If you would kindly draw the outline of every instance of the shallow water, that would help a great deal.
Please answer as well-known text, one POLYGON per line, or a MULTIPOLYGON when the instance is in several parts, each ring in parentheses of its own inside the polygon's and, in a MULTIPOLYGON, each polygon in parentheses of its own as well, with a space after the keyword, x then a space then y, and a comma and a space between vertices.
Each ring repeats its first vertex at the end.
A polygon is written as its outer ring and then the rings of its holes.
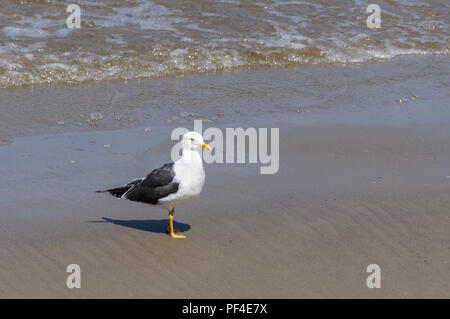
MULTIPOLYGON (((346 113, 366 109, 377 109, 381 107, 388 111, 399 107, 407 109, 416 104, 438 99, 446 100, 450 81, 449 56, 399 58, 391 62, 375 62, 352 67, 342 66, 310 66, 293 69, 246 70, 160 79, 90 83, 81 85, 49 86, 0 90, 0 145, 10 142, 17 136, 55 132, 109 130, 135 127, 152 137, 159 128, 192 127, 194 118, 203 120, 205 127, 226 124, 230 127, 247 126, 254 118, 267 119, 269 128, 271 122, 286 118, 297 121, 305 117, 334 110, 342 116, 346 113), (147 127, 152 132, 144 132, 147 127)), ((436 119, 440 119, 441 114, 435 113, 436 119)), ((363 117, 359 121, 371 120, 363 117)))
POLYGON ((44 84, 61 84, 106 80, 123 80, 209 72, 237 68, 252 68, 256 66, 272 66, 295 67, 300 65, 338 63, 351 64, 383 59, 389 59, 403 55, 449 54, 449 40, 450 2, 443 0, 424 1, 388 0, 377 2, 381 9, 381 29, 368 29, 366 23, 368 2, 359 0, 347 1, 328 0, 310 1, 198 1, 163 1, 159 0, 109 1, 77 1, 81 8, 81 29, 69 29, 66 25, 67 13, 65 4, 55 0, 27 0, 19 1, 5 0, 0 2, 0 88, 44 84))

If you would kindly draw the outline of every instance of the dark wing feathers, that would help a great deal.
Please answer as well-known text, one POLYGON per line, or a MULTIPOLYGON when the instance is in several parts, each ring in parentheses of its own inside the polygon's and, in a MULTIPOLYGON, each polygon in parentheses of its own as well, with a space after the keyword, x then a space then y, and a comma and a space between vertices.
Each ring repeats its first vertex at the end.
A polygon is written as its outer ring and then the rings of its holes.
POLYGON ((105 190, 100 190, 95 192, 100 193, 102 193, 107 192, 114 196, 119 198, 132 187, 130 186, 125 186, 123 187, 116 188, 105 190))
POLYGON ((152 204, 157 204, 158 200, 178 191, 179 184, 173 181, 175 174, 173 167, 174 163, 168 163, 159 168, 154 170, 143 179, 136 179, 123 187, 107 190, 102 192, 108 192, 112 195, 118 197, 124 196, 125 198, 130 200, 152 204))
POLYGON ((161 167, 152 171, 151 173, 147 175, 145 179, 143 179, 141 185, 147 187, 154 188, 167 185, 172 182, 173 178, 175 177, 175 173, 173 169, 174 163, 169 163, 165 164, 161 167))
POLYGON ((135 179, 126 185, 125 186, 111 189, 97 191, 95 192, 99 193, 107 192, 114 196, 119 198, 131 188, 143 180, 142 178, 139 178, 135 179))

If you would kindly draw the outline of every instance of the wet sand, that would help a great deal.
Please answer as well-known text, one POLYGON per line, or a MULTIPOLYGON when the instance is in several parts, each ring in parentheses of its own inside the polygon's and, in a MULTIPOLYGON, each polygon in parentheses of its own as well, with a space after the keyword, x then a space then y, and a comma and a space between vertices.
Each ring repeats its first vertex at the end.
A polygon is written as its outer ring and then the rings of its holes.
MULTIPOLYGON (((268 110, 250 116, 225 114, 223 118, 207 125, 221 127, 280 127, 280 171, 274 175, 259 175, 259 164, 214 164, 206 166, 206 186, 199 199, 176 209, 175 220, 187 236, 186 240, 173 240, 164 233, 168 215, 163 210, 94 193, 96 189, 122 184, 169 160, 170 144, 168 137, 173 127, 192 125, 192 118, 180 123, 152 124, 152 133, 144 132, 142 122, 122 128, 70 129, 18 135, 0 148, 1 167, 0 196, 0 297, 127 298, 381 298, 450 297, 450 200, 448 196, 450 189, 450 114, 447 75, 433 77, 418 69, 417 77, 395 78, 395 70, 404 70, 403 60, 391 63, 393 83, 377 79, 359 86, 342 84, 334 73, 337 95, 311 88, 309 99, 300 92, 276 91, 276 95, 246 92, 248 108, 241 111, 250 114, 266 95, 271 100, 289 98, 289 108, 268 110), (66 266, 73 263, 80 264, 82 274, 81 289, 67 289, 66 284, 66 266), (374 263, 381 266, 381 289, 368 289, 366 267, 374 263), (298 111, 293 105, 304 105, 307 100, 311 105, 298 111), (409 99, 401 103, 395 101, 394 95, 409 99), (377 100, 374 92, 383 93, 377 100)), ((267 80, 278 77, 287 70, 260 70, 267 73, 267 80)), ((349 79, 358 82, 356 70, 349 79)), ((245 81, 252 76, 235 74, 245 81)), ((202 90, 203 102, 209 100, 202 90)), ((217 113, 214 104, 210 113, 217 113)))

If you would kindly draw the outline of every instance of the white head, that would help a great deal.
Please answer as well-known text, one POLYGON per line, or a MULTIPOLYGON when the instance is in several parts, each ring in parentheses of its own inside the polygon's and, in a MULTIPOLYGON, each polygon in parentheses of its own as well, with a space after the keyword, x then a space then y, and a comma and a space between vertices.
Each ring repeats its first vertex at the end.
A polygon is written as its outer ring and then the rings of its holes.
POLYGON ((192 131, 185 133, 182 139, 182 146, 183 150, 199 151, 204 148, 211 150, 210 146, 204 142, 202 137, 199 133, 192 131))

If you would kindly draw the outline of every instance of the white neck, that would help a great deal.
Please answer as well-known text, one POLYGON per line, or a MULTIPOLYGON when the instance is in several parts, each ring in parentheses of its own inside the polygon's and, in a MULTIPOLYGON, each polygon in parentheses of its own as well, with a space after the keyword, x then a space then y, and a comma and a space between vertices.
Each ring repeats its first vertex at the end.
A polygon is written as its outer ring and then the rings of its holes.
POLYGON ((195 150, 185 149, 182 150, 182 155, 180 159, 183 163, 190 164, 198 164, 202 165, 202 159, 200 154, 201 153, 195 150))

